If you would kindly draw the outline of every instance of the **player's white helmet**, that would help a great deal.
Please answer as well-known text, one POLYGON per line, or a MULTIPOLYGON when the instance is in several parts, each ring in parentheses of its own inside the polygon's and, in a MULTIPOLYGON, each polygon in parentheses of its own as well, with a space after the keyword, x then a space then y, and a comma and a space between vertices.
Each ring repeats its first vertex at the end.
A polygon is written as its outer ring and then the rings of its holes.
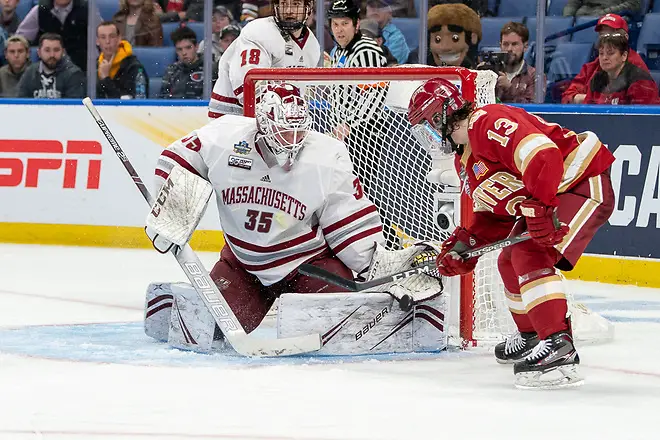
POLYGON ((312 11, 312 0, 272 0, 273 15, 276 23, 281 30, 290 32, 299 30, 305 25, 305 21, 312 11))
POLYGON ((292 167, 303 147, 311 125, 311 118, 307 104, 301 96, 300 90, 291 84, 283 83, 282 84, 268 85, 265 93, 261 96, 256 108, 256 116, 258 131, 257 139, 263 139, 267 147, 272 153, 280 166, 288 170, 292 167))

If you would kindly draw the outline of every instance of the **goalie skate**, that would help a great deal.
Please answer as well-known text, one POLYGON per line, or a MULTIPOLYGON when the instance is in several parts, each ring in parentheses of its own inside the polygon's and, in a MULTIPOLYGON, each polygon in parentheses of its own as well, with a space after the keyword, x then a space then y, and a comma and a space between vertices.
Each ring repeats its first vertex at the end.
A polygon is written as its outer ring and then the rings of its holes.
POLYGON ((515 387, 522 389, 554 389, 581 386, 585 380, 578 374, 579 357, 569 333, 565 332, 558 332, 544 340, 540 341, 528 356, 514 365, 515 387))

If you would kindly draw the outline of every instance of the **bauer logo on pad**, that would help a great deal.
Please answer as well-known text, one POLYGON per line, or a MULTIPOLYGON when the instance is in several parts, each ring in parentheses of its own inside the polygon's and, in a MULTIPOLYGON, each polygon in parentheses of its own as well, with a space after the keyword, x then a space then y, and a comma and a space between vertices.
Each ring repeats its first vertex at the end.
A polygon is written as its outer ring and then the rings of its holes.
POLYGON ((250 170, 252 166, 253 161, 250 159, 232 155, 230 155, 228 161, 228 165, 245 169, 250 170))

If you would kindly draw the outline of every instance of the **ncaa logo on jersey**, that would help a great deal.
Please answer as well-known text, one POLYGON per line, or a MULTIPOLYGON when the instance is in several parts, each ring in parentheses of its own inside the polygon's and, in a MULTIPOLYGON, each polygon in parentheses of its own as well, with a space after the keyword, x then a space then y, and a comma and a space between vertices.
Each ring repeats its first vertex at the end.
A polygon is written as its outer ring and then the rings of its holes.
POLYGON ((243 140, 235 144, 233 149, 235 153, 240 154, 246 155, 250 153, 251 149, 247 142, 243 140))
POLYGON ((478 180, 485 175, 489 170, 481 160, 473 165, 473 170, 476 180, 478 180))
POLYGON ((251 169, 253 161, 254 160, 242 157, 230 155, 228 161, 228 165, 230 166, 237 167, 249 170, 251 169))

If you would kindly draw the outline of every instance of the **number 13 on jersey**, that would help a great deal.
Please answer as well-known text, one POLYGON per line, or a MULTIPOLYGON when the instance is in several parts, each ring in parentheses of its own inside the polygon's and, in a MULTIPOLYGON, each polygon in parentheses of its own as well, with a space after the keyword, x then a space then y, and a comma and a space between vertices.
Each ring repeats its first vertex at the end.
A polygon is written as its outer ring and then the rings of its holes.
POLYGON ((497 132, 492 130, 487 130, 487 136, 489 140, 494 140, 499 143, 502 147, 506 147, 510 139, 510 135, 518 128, 518 124, 508 119, 504 118, 500 118, 495 121, 494 126, 495 130, 500 131, 498 130, 504 129, 503 135, 497 132))

